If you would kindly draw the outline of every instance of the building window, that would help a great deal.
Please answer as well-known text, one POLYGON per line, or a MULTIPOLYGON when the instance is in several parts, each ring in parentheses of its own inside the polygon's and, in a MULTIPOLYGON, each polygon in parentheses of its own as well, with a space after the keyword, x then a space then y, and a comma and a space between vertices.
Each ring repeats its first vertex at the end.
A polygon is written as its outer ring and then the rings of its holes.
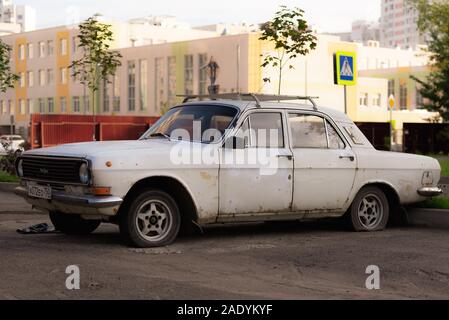
POLYGON ((54 84, 54 74, 53 69, 47 69, 47 74, 48 84, 54 84))
POLYGON ((147 110, 148 108, 148 64, 147 60, 140 60, 140 83, 139 94, 140 110, 143 111, 147 110))
POLYGON ((34 47, 32 43, 30 43, 27 45, 28 59, 33 59, 34 57, 34 47))
POLYGON ((379 107, 381 107, 381 94, 374 94, 372 98, 372 106, 379 107))
POLYGON ((406 110, 407 108, 407 95, 408 97, 407 83, 404 83, 400 85, 400 109, 402 110, 406 110))
POLYGON ((20 77, 19 84, 20 82, 20 87, 23 88, 25 87, 26 83, 25 73, 23 72, 20 73, 20 77))
POLYGON ((168 68, 168 91, 167 89, 168 97, 168 102, 170 106, 171 106, 175 105, 176 101, 176 57, 172 56, 168 58, 168 64, 167 62, 168 68))
POLYGON ((81 109, 80 104, 80 98, 78 96, 74 96, 72 101, 73 103, 73 112, 76 113, 80 113, 81 109))
POLYGON ((164 59, 162 58, 156 58, 155 61, 155 106, 156 112, 157 112, 163 109, 165 101, 164 100, 164 93, 165 95, 164 88, 165 76, 164 59))
POLYGON ((360 96, 359 101, 359 105, 362 106, 368 106, 368 93, 361 93, 360 96))
POLYGON ((60 39, 60 54, 63 56, 67 55, 67 39, 63 38, 65 39, 60 39))
POLYGON ((18 52, 19 50, 19 60, 25 60, 25 46, 23 45, 19 45, 18 52))
POLYGON ((395 96, 395 81, 394 79, 390 79, 389 81, 388 79, 388 97, 392 96, 391 95, 395 96))
POLYGON ((27 79, 28 85, 29 87, 33 87, 34 85, 34 72, 32 71, 28 71, 27 74, 27 79))
POLYGON ((63 84, 67 84, 67 68, 61 68, 60 71, 60 83, 63 84))
POLYGON ((52 56, 54 53, 54 42, 51 40, 50 39, 47 43, 47 50, 48 56, 52 56))
POLYGON ((45 112, 45 99, 41 98, 40 97, 38 102, 39 104, 39 113, 44 114, 45 112))
POLYGON ((2 114, 6 114, 8 110, 7 109, 6 101, 4 100, 2 101, 1 102, 1 112, 2 114))
POLYGON ((193 55, 185 55, 184 59, 185 64, 183 65, 185 66, 184 73, 185 93, 187 95, 193 95, 193 79, 194 75, 193 68, 193 55))
POLYGON ((107 80, 103 80, 102 88, 103 112, 109 112, 110 110, 110 105, 109 107, 110 102, 108 88, 108 82, 107 80))
POLYGON ((208 59, 207 54, 200 54, 199 57, 199 93, 200 95, 204 95, 208 93, 207 88, 207 69, 208 59))
POLYGON ((40 58, 44 58, 45 56, 45 52, 46 54, 45 49, 46 51, 45 43, 46 42, 39 42, 39 56, 40 58))
POLYGON ((61 113, 66 113, 67 111, 67 102, 66 97, 60 97, 60 109, 61 113))
POLYGON ((416 90, 416 108, 419 109, 423 109, 424 100, 422 95, 420 91, 420 88, 417 86, 415 90, 416 90))
POLYGON ((89 113, 90 111, 90 97, 89 95, 85 95, 83 99, 84 99, 84 111, 85 113, 89 113))
POLYGON ((12 115, 16 114, 15 113, 15 110, 14 101, 10 100, 9 99, 8 104, 9 114, 12 115))
POLYGON ((136 91, 135 84, 136 86, 136 68, 135 61, 129 61, 128 64, 128 110, 131 111, 135 111, 136 91))
POLYGON ((118 74, 115 74, 113 78, 113 111, 116 112, 120 112, 120 79, 118 74))
POLYGON ((25 115, 26 113, 26 104, 25 100, 21 99, 19 101, 19 112, 21 115, 25 115))
POLYGON ((27 108, 26 112, 27 114, 31 114, 34 113, 34 100, 32 99, 28 99, 27 102, 27 108))
POLYGON ((54 99, 52 98, 48 98, 48 113, 54 113, 54 99))
POLYGON ((45 72, 44 70, 39 70, 39 85, 41 86, 45 86, 46 77, 45 72))

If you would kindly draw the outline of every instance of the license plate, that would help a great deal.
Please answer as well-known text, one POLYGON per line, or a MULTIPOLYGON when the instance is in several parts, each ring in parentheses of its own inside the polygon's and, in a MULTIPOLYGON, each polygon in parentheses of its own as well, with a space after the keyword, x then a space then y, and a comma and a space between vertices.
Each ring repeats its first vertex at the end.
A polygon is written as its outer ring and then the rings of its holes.
POLYGON ((30 185, 28 187, 28 195, 31 197, 37 198, 50 200, 51 198, 51 187, 46 186, 30 185))

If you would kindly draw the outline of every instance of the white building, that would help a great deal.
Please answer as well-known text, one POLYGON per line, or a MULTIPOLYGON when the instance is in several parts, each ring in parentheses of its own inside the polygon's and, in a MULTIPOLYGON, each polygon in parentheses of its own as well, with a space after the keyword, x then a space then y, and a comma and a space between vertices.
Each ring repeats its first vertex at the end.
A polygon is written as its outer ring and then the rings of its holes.
POLYGON ((399 47, 403 49, 407 49, 410 48, 415 49, 420 45, 425 44, 425 37, 420 34, 417 25, 417 21, 419 13, 408 4, 408 0, 382 0, 381 9, 380 43, 382 47, 394 48, 399 47))
POLYGON ((17 5, 13 4, 12 0, 0 0, 0 34, 16 33, 17 28, 16 24, 20 26, 20 32, 27 32, 32 31, 36 29, 36 13, 34 9, 28 6, 24 5, 17 5))

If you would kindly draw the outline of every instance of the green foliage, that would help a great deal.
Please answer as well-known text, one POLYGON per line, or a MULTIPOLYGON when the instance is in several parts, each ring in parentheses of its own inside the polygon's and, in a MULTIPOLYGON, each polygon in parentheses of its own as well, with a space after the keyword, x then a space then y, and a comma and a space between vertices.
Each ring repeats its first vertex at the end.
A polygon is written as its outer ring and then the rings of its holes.
POLYGON ((12 148, 11 143, 5 142, 2 141, 1 144, 6 152, 6 155, 0 157, 0 171, 2 171, 10 175, 15 175, 16 173, 15 167, 15 163, 17 156, 21 153, 20 151, 16 151, 12 148))
MULTIPOLYGON (((263 24, 261 28, 262 34, 259 40, 269 41, 273 43, 277 54, 267 54, 264 58, 262 65, 264 68, 270 66, 278 69, 279 73, 279 81, 278 94, 281 94, 282 74, 285 67, 289 69, 294 69, 293 65, 288 62, 294 59, 301 55, 307 55, 310 51, 315 49, 317 44, 317 39, 310 29, 306 20, 303 19, 304 11, 299 8, 290 9, 285 6, 281 6, 272 20, 263 24)), ((270 78, 265 78, 264 81, 269 82, 270 78)))
POLYGON ((0 93, 4 93, 10 88, 14 88, 15 82, 19 79, 18 75, 12 73, 10 68, 11 52, 12 50, 10 46, 5 43, 0 39, 0 93))
POLYGON ((429 199, 424 202, 419 204, 417 207, 421 208, 432 209, 449 209, 449 198, 442 196, 438 197, 436 197, 429 199))
POLYGON ((110 25, 102 23, 97 20, 97 15, 89 18, 79 25, 79 46, 83 52, 83 56, 78 60, 73 61, 70 67, 72 70, 72 76, 80 80, 81 84, 87 85, 95 98, 95 94, 99 89, 101 83, 105 82, 110 83, 110 79, 115 75, 117 68, 121 66, 121 60, 122 56, 119 52, 110 50, 110 45, 113 40, 113 33, 110 25))
POLYGON ((18 182, 19 180, 19 178, 17 176, 13 175, 11 175, 5 172, 0 170, 0 182, 18 182))
POLYGON ((419 11, 418 27, 422 34, 426 34, 429 40, 428 44, 431 57, 432 68, 430 74, 424 81, 415 77, 411 77, 420 85, 420 92, 424 99, 424 107, 430 111, 439 112, 441 116, 445 121, 449 121, 449 2, 446 0, 435 0, 431 2, 426 0, 409 0, 410 5, 419 11))

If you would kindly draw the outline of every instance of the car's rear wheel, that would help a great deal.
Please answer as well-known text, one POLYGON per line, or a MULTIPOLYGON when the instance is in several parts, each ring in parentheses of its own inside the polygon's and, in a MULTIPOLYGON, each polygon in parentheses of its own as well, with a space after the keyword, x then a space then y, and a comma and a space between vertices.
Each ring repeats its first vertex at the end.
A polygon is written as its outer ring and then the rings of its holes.
POLYGON ((57 212, 51 212, 49 215, 50 219, 56 230, 60 231, 65 234, 72 235, 85 235, 89 234, 93 232, 98 228, 102 221, 96 220, 85 220, 79 215, 65 214, 57 212))
POLYGON ((350 221, 354 230, 357 231, 379 231, 385 229, 389 218, 389 203, 387 198, 383 191, 379 188, 374 186, 369 186, 362 189, 355 198, 350 210, 350 221))
POLYGON ((120 231, 124 239, 129 244, 141 248, 157 247, 169 245, 175 240, 179 232, 181 221, 180 213, 177 205, 174 199, 168 194, 164 192, 155 190, 147 190, 133 199, 128 211, 122 215, 120 222, 120 231))

